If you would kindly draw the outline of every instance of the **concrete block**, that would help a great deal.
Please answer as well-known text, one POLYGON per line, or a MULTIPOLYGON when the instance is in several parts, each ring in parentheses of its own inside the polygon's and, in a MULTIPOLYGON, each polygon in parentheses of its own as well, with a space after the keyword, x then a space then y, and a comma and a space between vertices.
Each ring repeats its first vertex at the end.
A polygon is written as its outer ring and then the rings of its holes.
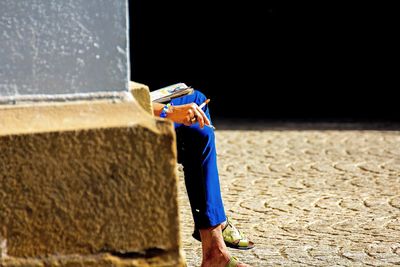
POLYGON ((131 81, 129 83, 129 88, 130 92, 133 96, 138 102, 142 108, 150 114, 153 115, 153 110, 151 101, 150 96, 150 92, 149 87, 143 84, 131 81))
POLYGON ((182 266, 183 262, 180 251, 180 235, 177 202, 176 149, 174 128, 171 122, 154 118, 140 108, 136 102, 115 102, 105 101, 96 101, 8 106, 0 106, 0 266, 182 266))
POLYGON ((130 74, 129 57, 128 0, 72 0, 54 1, 32 0, 1 0, 0 5, 1 14, 0 19, 1 30, 0 39, 0 96, 14 97, 21 96, 56 95, 102 92, 128 91, 128 83, 130 74))

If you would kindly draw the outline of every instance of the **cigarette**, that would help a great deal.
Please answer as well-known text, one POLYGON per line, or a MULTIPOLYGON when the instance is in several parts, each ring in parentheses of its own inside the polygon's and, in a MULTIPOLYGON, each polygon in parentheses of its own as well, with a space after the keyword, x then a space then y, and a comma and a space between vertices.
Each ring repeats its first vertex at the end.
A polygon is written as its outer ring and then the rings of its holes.
POLYGON ((204 106, 210 102, 210 99, 206 99, 208 100, 204 100, 206 101, 202 103, 202 104, 198 107, 202 109, 204 106))
POLYGON ((217 130, 216 129, 213 125, 206 125, 205 123, 205 126, 212 128, 213 130, 217 130))
MULTIPOLYGON (((201 109, 207 104, 210 102, 210 99, 206 99, 199 107, 201 109)), ((205 126, 212 128, 214 131, 215 129, 216 128, 212 125, 206 125, 205 123, 205 126)))

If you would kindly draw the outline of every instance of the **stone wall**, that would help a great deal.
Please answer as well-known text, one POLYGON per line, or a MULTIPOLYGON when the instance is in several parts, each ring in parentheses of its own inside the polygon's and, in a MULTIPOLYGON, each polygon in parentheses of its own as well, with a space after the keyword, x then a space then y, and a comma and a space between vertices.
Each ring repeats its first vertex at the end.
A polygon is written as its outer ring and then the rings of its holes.
POLYGON ((136 101, 125 102, 105 101, 81 101, 69 103, 47 103, 23 105, 0 106, 0 266, 70 266, 75 264, 85 266, 181 266, 183 262, 180 251, 180 236, 177 200, 176 149, 174 129, 171 122, 154 118, 143 110, 136 101))

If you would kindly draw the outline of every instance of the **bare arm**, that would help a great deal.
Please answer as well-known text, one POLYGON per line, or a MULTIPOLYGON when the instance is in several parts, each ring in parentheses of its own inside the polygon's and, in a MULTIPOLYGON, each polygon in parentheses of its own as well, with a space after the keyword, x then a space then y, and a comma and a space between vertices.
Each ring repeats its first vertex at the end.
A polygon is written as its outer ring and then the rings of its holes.
MULTIPOLYGON (((199 122, 201 129, 206 125, 210 125, 210 122, 205 114, 201 108, 195 103, 191 103, 189 104, 172 106, 168 109, 166 118, 171 120, 177 123, 182 123, 187 126, 189 126, 197 122, 199 122)), ((153 103, 153 111, 155 116, 159 117, 165 105, 158 103, 153 103)))

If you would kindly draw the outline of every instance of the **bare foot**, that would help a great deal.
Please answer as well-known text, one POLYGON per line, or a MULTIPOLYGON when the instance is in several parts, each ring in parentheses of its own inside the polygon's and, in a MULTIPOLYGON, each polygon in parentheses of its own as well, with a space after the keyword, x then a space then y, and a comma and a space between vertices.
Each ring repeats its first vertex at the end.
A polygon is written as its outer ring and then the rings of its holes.
POLYGON ((203 259, 201 267, 225 267, 229 261, 230 257, 227 251, 223 253, 221 253, 218 255, 208 255, 205 257, 203 257, 203 259))
MULTIPOLYGON (((201 240, 202 240, 203 259, 201 267, 225 267, 228 263, 231 257, 222 237, 222 229, 221 224, 217 226, 212 227, 205 229, 200 229, 201 240)), ((237 267, 250 267, 252 266, 242 263, 238 262, 237 267)))
MULTIPOLYGON (((217 258, 213 257, 215 258, 204 259, 202 263, 201 267, 224 267, 228 264, 229 260, 229 257, 227 260, 224 256, 224 258, 217 258)), ((250 265, 243 263, 238 262, 237 267, 251 267, 250 265)))

